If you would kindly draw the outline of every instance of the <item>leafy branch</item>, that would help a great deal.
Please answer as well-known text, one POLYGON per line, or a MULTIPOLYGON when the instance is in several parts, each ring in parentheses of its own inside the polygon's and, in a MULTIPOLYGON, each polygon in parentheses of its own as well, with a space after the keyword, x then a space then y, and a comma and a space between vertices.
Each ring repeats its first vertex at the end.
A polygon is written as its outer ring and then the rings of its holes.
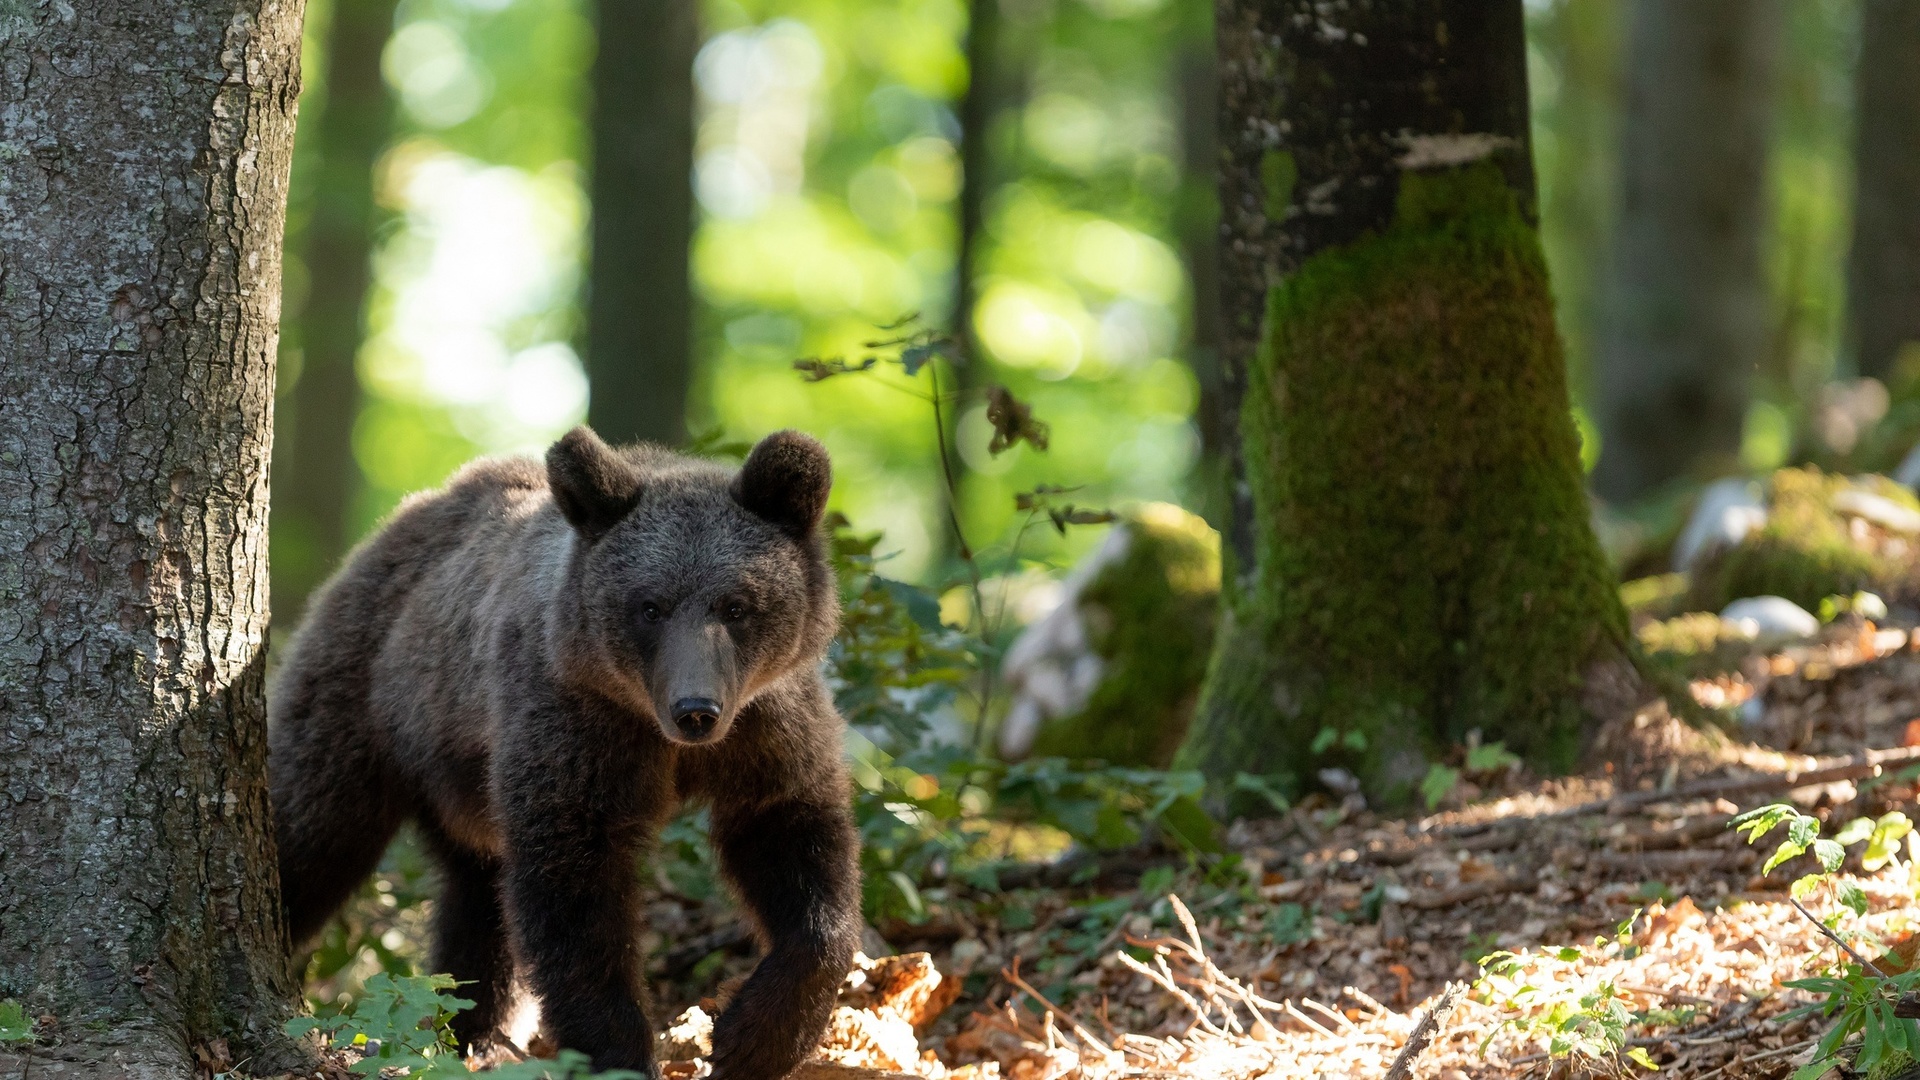
MULTIPOLYGON (((1889 973, 1888 966, 1906 967, 1892 954, 1877 962, 1868 960, 1841 931, 1840 922, 1849 914, 1856 919, 1868 913, 1867 897, 1857 884, 1836 878, 1851 846, 1862 845, 1861 866, 1870 873, 1897 862, 1901 840, 1911 841, 1914 826, 1905 814, 1895 811, 1876 818, 1855 818, 1831 838, 1821 837, 1822 822, 1788 804, 1774 803, 1741 815, 1730 823, 1752 845, 1783 825, 1786 833, 1762 868, 1763 875, 1802 855, 1812 855, 1819 869, 1795 878, 1788 896, 1795 909, 1840 949, 1847 959, 1836 971, 1784 984, 1813 994, 1817 1001, 1789 1015, 1819 1014, 1834 1021, 1817 1046, 1811 1062, 1795 1071, 1792 1080, 1814 1080, 1844 1062, 1850 1040, 1858 1034, 1860 1041, 1848 1067, 1855 1072, 1877 1076, 1881 1064, 1908 1061, 1920 1055, 1920 1028, 1901 1000, 1920 984, 1920 969, 1889 973), (1841 909, 1824 919, 1816 917, 1801 901, 1819 892, 1825 885, 1841 909)), ((1870 935, 1855 932, 1854 940, 1871 940, 1870 935)))

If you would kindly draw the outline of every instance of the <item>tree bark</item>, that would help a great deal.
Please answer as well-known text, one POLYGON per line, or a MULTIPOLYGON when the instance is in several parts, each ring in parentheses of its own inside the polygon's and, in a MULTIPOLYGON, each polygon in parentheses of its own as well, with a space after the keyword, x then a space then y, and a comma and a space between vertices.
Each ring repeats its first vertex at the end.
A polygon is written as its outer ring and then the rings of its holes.
POLYGON ((601 0, 596 4, 598 47, 593 73, 591 200, 592 220, 586 362, 590 388, 589 421, 600 434, 615 441, 649 440, 677 446, 686 440, 693 348, 690 254, 694 216, 691 180, 694 136, 692 65, 697 42, 697 5, 659 0, 601 0))
MULTIPOLYGON (((1862 16, 1862 45, 1857 76, 1854 229, 1848 267, 1849 336, 1859 373, 1891 382, 1903 349, 1920 348, 1920 5, 1907 0, 1866 0, 1862 16)), ((1920 369, 1920 355, 1909 362, 1920 369)))
POLYGON ((301 129, 313 145, 301 148, 302 168, 312 167, 313 179, 300 187, 311 192, 311 215, 288 240, 304 261, 310 285, 291 330, 300 358, 292 391, 282 387, 289 415, 283 419, 272 466, 280 488, 271 511, 274 610, 283 628, 296 625, 307 597, 337 566, 355 538, 353 502, 361 483, 351 441, 361 399, 355 364, 365 331, 364 311, 371 278, 371 259, 376 220, 373 186, 374 167, 392 132, 392 106, 379 65, 394 22, 394 0, 334 0, 325 37, 323 100, 301 129))
POLYGON ((1582 677, 1624 664, 1625 620, 1588 520, 1564 370, 1535 224, 1521 0, 1427 0, 1331 10, 1310 0, 1224 0, 1218 9, 1223 77, 1223 262, 1228 360, 1239 395, 1240 489, 1249 511, 1228 534, 1238 565, 1225 593, 1225 615, 1197 719, 1179 760, 1214 777, 1346 767, 1387 798, 1405 796, 1439 754, 1475 728, 1546 765, 1569 764, 1583 728, 1582 677))
POLYGON ((1198 35, 1179 50, 1176 67, 1181 109, 1183 174, 1175 220, 1189 276, 1191 299, 1191 337, 1187 344, 1188 362, 1199 390, 1195 421, 1200 435, 1200 503, 1209 523, 1222 530, 1229 518, 1227 499, 1232 424, 1225 414, 1221 354, 1223 332, 1220 281, 1219 215, 1216 194, 1219 184, 1218 101, 1219 97, 1217 53, 1210 34, 1198 35))
POLYGON ((1766 216, 1765 179, 1782 14, 1778 0, 1635 0, 1630 17, 1621 194, 1605 304, 1609 313, 1597 363, 1597 402, 1602 454, 1594 476, 1595 491, 1613 502, 1630 501, 1696 469, 1709 471, 1738 460, 1753 371, 1766 359, 1769 303, 1761 246, 1766 216))
POLYGON ((68 1075, 193 1076, 192 1048, 220 1038, 259 1075, 293 1064, 281 1027, 297 1000, 279 907, 266 781, 262 672, 267 614, 266 513, 282 232, 298 83, 300 0, 197 2, 75 0, 0 11, 0 312, 0 993, 55 1018, 59 1045, 34 1054, 71 1059, 68 1075))

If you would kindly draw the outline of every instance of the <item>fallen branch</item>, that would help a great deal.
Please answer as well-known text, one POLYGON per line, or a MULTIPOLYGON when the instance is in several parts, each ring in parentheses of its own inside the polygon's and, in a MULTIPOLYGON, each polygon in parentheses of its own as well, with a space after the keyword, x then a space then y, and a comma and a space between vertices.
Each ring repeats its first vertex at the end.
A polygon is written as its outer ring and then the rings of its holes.
POLYGON ((1409 1035, 1407 1042, 1393 1061, 1385 1075, 1383 1080, 1409 1080, 1413 1063, 1431 1042, 1446 1014, 1451 1010, 1466 984, 1450 981, 1440 997, 1419 1021, 1409 1035))
POLYGON ((1525 889, 1527 884, 1517 879, 1495 878, 1460 885, 1432 892, 1415 893, 1405 902, 1405 906, 1426 910, 1444 908, 1477 899, 1525 889))
POLYGON ((1498 828, 1521 828, 1532 822, 1602 814, 1618 815, 1659 803, 1791 790, 1877 776, 1888 766, 1920 762, 1920 747, 1903 747, 1884 750, 1867 750, 1843 759, 1830 759, 1814 768, 1777 773, 1696 781, 1664 790, 1635 791, 1542 814, 1506 817, 1497 821, 1472 822, 1434 830, 1449 837, 1474 836, 1498 828))

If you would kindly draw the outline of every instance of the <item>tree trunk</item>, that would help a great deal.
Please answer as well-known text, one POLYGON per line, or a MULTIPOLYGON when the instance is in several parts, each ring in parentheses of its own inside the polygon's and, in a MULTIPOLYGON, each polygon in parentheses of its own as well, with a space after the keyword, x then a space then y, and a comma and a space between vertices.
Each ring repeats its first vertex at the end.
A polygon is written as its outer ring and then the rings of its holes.
POLYGON ((991 130, 1000 98, 997 65, 1000 22, 999 0, 969 0, 965 49, 969 83, 959 106, 961 185, 958 201, 958 228, 951 333, 961 346, 967 369, 958 372, 963 387, 984 388, 984 364, 972 320, 981 243, 985 235, 985 208, 994 185, 989 151, 991 130))
POLYGON ((1219 216, 1215 192, 1219 185, 1217 119, 1219 115, 1217 57, 1211 34, 1198 34, 1179 50, 1176 66, 1181 114, 1183 164, 1176 223, 1189 276, 1191 297, 1191 337, 1188 343, 1188 361, 1199 391, 1196 415, 1201 450, 1199 499, 1204 515, 1219 530, 1229 518, 1226 489, 1229 475, 1231 421, 1225 416, 1221 356, 1223 334, 1220 284, 1219 216))
POLYGON ((1769 304, 1761 248, 1766 206, 1765 178, 1782 12, 1777 0, 1635 0, 1631 15, 1622 157, 1622 204, 1617 216, 1606 303, 1609 313, 1597 363, 1597 407, 1602 449, 1593 484, 1600 495, 1617 503, 1632 500, 1696 469, 1711 471, 1738 458, 1753 372, 1766 358, 1769 304))
POLYGON ((394 0, 334 0, 325 37, 323 99, 303 126, 302 169, 312 166, 312 180, 301 183, 311 199, 310 217, 288 241, 304 260, 310 287, 291 329, 300 359, 276 446, 273 469, 280 491, 272 506, 272 595, 281 627, 296 625, 308 594, 335 569, 355 538, 353 501, 361 483, 351 441, 360 399, 355 363, 362 340, 376 217, 372 182, 377 158, 391 135, 392 105, 381 74, 381 57, 394 22, 394 0))
MULTIPOLYGON (((1857 78, 1854 229, 1848 268, 1849 337, 1859 372, 1889 382, 1902 350, 1920 348, 1920 5, 1909 0, 1866 0, 1862 17, 1862 45, 1857 78)), ((1909 362, 1920 369, 1920 355, 1909 362)))
POLYGON ((685 441, 693 355, 690 249, 694 219, 691 182, 694 134, 692 65, 697 42, 697 5, 659 0, 601 0, 597 5, 598 50, 592 75, 592 224, 586 362, 590 388, 589 421, 602 436, 618 441, 645 439, 676 446, 685 441))
POLYGON ((0 12, 0 174, 0 993, 54 1018, 59 1046, 33 1052, 75 1062, 67 1075, 195 1076, 193 1049, 221 1041, 257 1075, 289 1067, 293 1045, 278 1033, 297 1000, 278 899, 266 782, 262 674, 267 613, 266 514, 282 232, 298 82, 299 0, 231 0, 228 4, 75 0, 0 12))
POLYGON ((1625 621, 1587 517, 1564 370, 1534 219, 1521 0, 1431 0, 1330 11, 1310 0, 1227 0, 1219 7, 1225 159, 1222 190, 1228 358, 1239 378, 1242 489, 1250 504, 1225 614, 1198 718, 1180 759, 1214 777, 1346 767, 1387 798, 1403 797, 1437 755, 1475 728, 1547 765, 1569 764, 1583 727, 1582 678, 1623 666, 1625 621))

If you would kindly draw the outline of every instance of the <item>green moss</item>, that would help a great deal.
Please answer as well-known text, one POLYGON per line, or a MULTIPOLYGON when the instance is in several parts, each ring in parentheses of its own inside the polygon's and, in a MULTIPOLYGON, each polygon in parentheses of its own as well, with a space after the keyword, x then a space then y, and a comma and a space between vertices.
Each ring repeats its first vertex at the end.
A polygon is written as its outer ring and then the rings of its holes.
POLYGON ((1260 178, 1265 199, 1263 210, 1270 221, 1281 221, 1291 205, 1293 193, 1297 180, 1297 168, 1294 158, 1289 152, 1278 150, 1268 150, 1262 157, 1260 163, 1260 178))
POLYGON ((1666 573, 1637 579, 1623 583, 1620 589, 1621 600, 1628 613, 1635 617, 1665 618, 1682 613, 1691 585, 1688 575, 1681 573, 1666 573))
POLYGON ((1768 519, 1766 525, 1697 571, 1692 599, 1696 607, 1716 611, 1735 598, 1765 595, 1779 595, 1815 611, 1823 598, 1867 589, 1889 597, 1913 593, 1914 546, 1909 538, 1890 545, 1870 531, 1865 541, 1855 540, 1847 519, 1833 510, 1834 496, 1851 487, 1862 487, 1912 510, 1920 507, 1912 493, 1886 477, 1870 476, 1852 479, 1807 468, 1778 470, 1768 479, 1768 519))
POLYGON ((1249 373, 1241 420, 1258 537, 1254 583, 1226 612, 1198 716, 1179 761, 1216 776, 1345 765, 1388 798, 1407 794, 1439 751, 1475 728, 1546 766, 1570 765, 1584 719, 1577 702, 1583 671, 1624 656, 1628 629, 1614 583, 1590 527, 1553 308, 1538 239, 1495 166, 1483 163, 1441 173, 1403 175, 1395 220, 1385 232, 1318 253, 1271 291, 1262 352, 1249 373), (1311 750, 1324 730, 1361 733, 1363 739, 1322 739, 1324 754, 1311 750))
POLYGON ((1104 568, 1079 596, 1093 651, 1105 661, 1105 674, 1084 708, 1076 715, 1047 722, 1036 739, 1033 755, 1096 758, 1118 765, 1167 766, 1188 730, 1213 643, 1220 581, 1220 538, 1201 518, 1167 504, 1150 504, 1128 513, 1118 527, 1129 531, 1125 556, 1104 568))

